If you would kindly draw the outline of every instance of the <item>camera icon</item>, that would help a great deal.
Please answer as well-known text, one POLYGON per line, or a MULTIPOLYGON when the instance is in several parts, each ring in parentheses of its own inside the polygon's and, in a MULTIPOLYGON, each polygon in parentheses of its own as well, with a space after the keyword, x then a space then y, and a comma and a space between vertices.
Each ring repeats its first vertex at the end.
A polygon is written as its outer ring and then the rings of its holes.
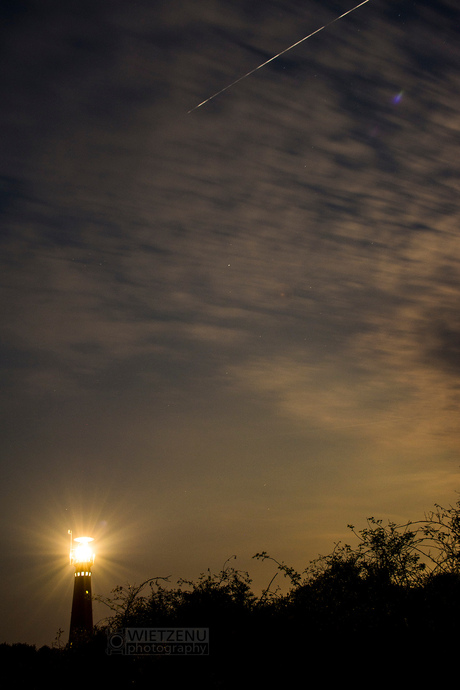
POLYGON ((125 637, 123 631, 117 631, 112 633, 108 633, 107 638, 107 643, 106 654, 111 655, 116 654, 121 655, 125 654, 125 637))

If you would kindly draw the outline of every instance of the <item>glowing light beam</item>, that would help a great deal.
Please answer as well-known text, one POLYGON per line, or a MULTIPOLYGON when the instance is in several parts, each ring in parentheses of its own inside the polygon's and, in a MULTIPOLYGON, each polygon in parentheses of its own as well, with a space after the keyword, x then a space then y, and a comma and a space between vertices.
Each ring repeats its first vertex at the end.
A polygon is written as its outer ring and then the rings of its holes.
POLYGON ((229 89, 235 85, 264 67, 286 53, 307 40, 359 8, 369 2, 371 0, 363 0, 363 1, 334 19, 301 39, 256 67, 240 77, 212 95, 188 111, 189 114, 201 107, 216 97, 229 89))

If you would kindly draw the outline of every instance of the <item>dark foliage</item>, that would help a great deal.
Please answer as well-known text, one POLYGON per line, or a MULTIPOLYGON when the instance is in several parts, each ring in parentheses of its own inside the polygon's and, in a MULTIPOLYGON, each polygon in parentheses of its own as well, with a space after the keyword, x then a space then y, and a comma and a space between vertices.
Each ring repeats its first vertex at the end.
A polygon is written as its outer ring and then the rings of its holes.
POLYGON ((180 580, 175 587, 163 578, 152 578, 138 586, 118 586, 109 598, 100 598, 112 612, 104 625, 74 647, 37 648, 26 645, 0 645, 0 660, 5 670, 14 667, 18 687, 38 688, 46 681, 47 687, 78 687, 85 678, 95 685, 113 688, 149 688, 159 684, 175 687, 193 682, 204 688, 227 688, 256 686, 278 687, 302 678, 302 685, 313 683, 318 675, 329 682, 353 681, 363 685, 377 682, 424 683, 449 679, 454 670, 459 633, 460 603, 460 501, 454 508, 437 509, 418 522, 399 525, 369 518, 366 527, 358 532, 350 525, 356 544, 336 544, 331 554, 317 558, 301 573, 262 552, 254 557, 273 562, 276 572, 267 589, 257 596, 252 592, 250 576, 226 563, 218 574, 203 573, 196 582, 180 580), (108 653, 112 637, 129 628, 209 628, 209 656, 128 655, 108 653), (288 579, 290 587, 285 595, 271 586, 279 574, 288 579))

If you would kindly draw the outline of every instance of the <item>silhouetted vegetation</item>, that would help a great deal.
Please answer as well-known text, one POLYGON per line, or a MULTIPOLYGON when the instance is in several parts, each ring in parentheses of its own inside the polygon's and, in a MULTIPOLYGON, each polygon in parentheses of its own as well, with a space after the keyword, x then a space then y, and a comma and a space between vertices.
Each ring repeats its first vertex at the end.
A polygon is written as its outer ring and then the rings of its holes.
POLYGON ((308 686, 320 672, 324 681, 369 680, 368 673, 373 672, 372 684, 383 679, 413 683, 417 676, 426 682, 430 673, 438 682, 454 671, 459 639, 460 603, 460 502, 449 509, 437 507, 421 521, 399 525, 369 518, 365 529, 350 528, 355 544, 336 544, 330 554, 317 558, 302 573, 262 552, 253 557, 273 563, 274 575, 266 589, 257 595, 252 592, 250 575, 235 568, 231 558, 218 573, 205 572, 195 581, 179 580, 175 586, 161 578, 152 578, 137 586, 117 586, 110 597, 97 597, 109 607, 109 616, 104 624, 96 628, 90 639, 84 639, 72 649, 56 647, 37 650, 27 645, 0 645, 0 657, 5 671, 11 664, 19 670, 18 686, 35 688, 45 681, 54 688, 54 678, 69 688, 81 682, 81 674, 110 688, 143 687, 166 682, 170 687, 192 682, 206 688, 244 687, 253 684, 274 688, 296 680, 300 672, 308 686), (110 649, 110 640, 128 628, 208 628, 210 646, 208 656, 124 655, 110 649), (276 586, 279 577, 287 578, 287 592, 276 586))

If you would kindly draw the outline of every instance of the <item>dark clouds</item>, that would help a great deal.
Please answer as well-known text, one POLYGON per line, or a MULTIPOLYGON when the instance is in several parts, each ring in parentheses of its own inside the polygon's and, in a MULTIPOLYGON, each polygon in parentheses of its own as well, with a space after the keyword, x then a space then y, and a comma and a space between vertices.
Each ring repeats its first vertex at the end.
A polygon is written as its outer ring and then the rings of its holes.
MULTIPOLYGON (((66 510, 90 504, 109 527, 120 507, 149 541, 147 557, 143 540, 134 538, 131 581, 148 577, 159 562, 179 576, 192 575, 237 551, 247 557, 264 548, 300 566, 335 539, 347 523, 380 511, 401 520, 456 491, 458 438, 459 264, 458 226, 459 56, 455 28, 459 12, 454 2, 371 2, 187 116, 191 108, 268 58, 351 7, 348 3, 249 2, 176 2, 98 3, 26 2, 4 6, 1 188, 3 321, 2 336, 5 487, 5 524, 25 526, 37 514, 66 540, 66 510)), ((103 586, 117 584, 109 571, 103 586)))

